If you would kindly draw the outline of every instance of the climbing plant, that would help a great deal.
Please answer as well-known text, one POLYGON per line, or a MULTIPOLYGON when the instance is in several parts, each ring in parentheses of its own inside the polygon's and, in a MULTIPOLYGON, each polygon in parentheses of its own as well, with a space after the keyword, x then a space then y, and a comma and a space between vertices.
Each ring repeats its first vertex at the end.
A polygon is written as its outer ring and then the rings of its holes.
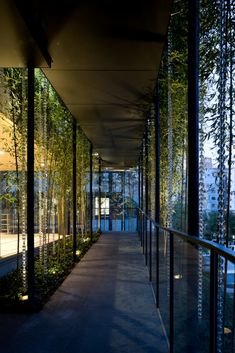
POLYGON ((161 206, 161 223, 165 225, 169 224, 182 230, 186 229, 186 221, 185 206, 187 203, 186 197, 187 191, 187 166, 186 161, 187 139, 187 65, 186 61, 187 55, 187 1, 175 2, 172 12, 170 27, 168 35, 168 46, 163 54, 159 75, 160 127, 160 148, 161 152, 160 159, 160 168, 161 178, 160 186, 161 192, 160 196, 161 206))
MULTIPOLYGON (((55 275, 59 266, 69 269, 73 264, 72 243, 72 202, 73 134, 73 117, 56 93, 41 70, 35 68, 35 111, 34 124, 35 128, 34 135, 35 148, 34 195, 34 205, 27 205, 27 116, 27 69, 1 69, 0 76, 0 89, 1 147, 1 157, 4 153, 8 159, 6 165, 1 165, 0 178, 1 182, 0 209, 0 217, 4 206, 9 215, 16 209, 16 228, 12 228, 8 231, 17 236, 17 243, 16 247, 19 289, 19 294, 27 293, 27 207, 34 207, 35 213, 35 256, 36 282, 42 286, 47 283, 49 277, 55 275)), ((78 126, 76 135, 77 143, 77 221, 84 239, 86 238, 87 211, 87 177, 89 170, 89 142, 80 127, 78 126)), ((40 290, 40 285, 36 285, 36 292, 40 290)), ((77 246, 84 247, 78 240, 77 246)), ((80 254, 84 250, 79 250, 80 254)))

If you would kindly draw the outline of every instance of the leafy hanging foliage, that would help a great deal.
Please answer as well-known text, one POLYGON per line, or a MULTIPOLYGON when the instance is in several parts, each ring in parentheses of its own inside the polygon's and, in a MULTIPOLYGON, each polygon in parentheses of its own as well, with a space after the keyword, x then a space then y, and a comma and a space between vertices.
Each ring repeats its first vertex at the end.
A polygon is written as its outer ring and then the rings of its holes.
MULTIPOLYGON (((175 206, 179 203, 179 197, 184 204, 186 192, 185 188, 186 184, 184 179, 186 178, 185 163, 185 153, 187 144, 186 140, 187 124, 187 1, 175 2, 173 9, 170 26, 172 41, 171 50, 168 54, 166 49, 163 54, 159 76, 160 94, 160 121, 161 141, 160 146, 161 154, 160 158, 161 188, 161 220, 162 224, 166 224, 167 216, 168 184, 167 186, 168 164, 168 155, 169 151, 167 147, 168 131, 168 89, 171 89, 172 105, 173 149, 172 153, 173 161, 172 200, 174 200, 175 206), (171 65, 172 75, 169 88, 168 75, 168 64, 171 65), (184 199, 182 201, 182 194, 184 199)), ((174 226, 185 229, 185 217, 182 217, 185 209, 181 209, 181 222, 179 223, 178 215, 174 209, 173 220, 174 226)))
MULTIPOLYGON (((35 193, 34 198, 35 204, 30 206, 35 208, 35 241, 39 248, 39 260, 37 264, 37 271, 38 281, 45 285, 52 272, 52 262, 54 267, 67 266, 64 261, 65 257, 70 256, 68 268, 70 268, 73 261, 71 235, 72 213, 72 202, 73 130, 73 118, 40 69, 35 69, 35 129, 34 133, 35 143, 35 193)), ((27 112, 27 69, 3 69, 0 73, 1 84, 0 89, 0 114, 3 135, 0 148, 9 155, 10 162, 2 167, 7 169, 0 173, 2 185, 0 199, 0 206, 7 208, 7 212, 11 212, 11 208, 17 209, 17 229, 18 235, 17 250, 18 256, 23 248, 23 271, 19 267, 19 255, 18 259, 18 278, 21 286, 23 280, 23 286, 20 292, 27 293, 26 249, 27 203, 26 185, 27 181, 27 112)), ((77 179, 79 184, 77 200, 79 212, 78 217, 83 217, 77 221, 86 224, 87 204, 86 196, 87 176, 89 165, 89 143, 82 130, 78 127, 77 132, 77 179)), ((83 232, 83 237, 87 236, 83 232)))

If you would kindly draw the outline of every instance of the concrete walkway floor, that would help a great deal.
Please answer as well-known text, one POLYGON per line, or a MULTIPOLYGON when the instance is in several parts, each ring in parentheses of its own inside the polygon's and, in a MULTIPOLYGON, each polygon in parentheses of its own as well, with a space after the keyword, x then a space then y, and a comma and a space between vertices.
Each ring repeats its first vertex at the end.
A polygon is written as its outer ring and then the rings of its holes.
POLYGON ((39 313, 27 315, 5 314, 0 314, 0 353, 166 353, 168 349, 159 317, 155 305, 152 291, 137 235, 133 233, 112 232, 103 234, 100 239, 90 250, 78 264, 45 306, 39 313))

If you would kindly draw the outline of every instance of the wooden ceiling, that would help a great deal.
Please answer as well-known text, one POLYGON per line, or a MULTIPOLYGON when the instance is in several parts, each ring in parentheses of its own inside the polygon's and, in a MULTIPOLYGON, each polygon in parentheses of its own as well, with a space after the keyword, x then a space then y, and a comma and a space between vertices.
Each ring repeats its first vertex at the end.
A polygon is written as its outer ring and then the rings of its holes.
POLYGON ((42 69, 57 92, 78 122, 93 145, 94 150, 100 154, 104 166, 116 168, 126 168, 134 165, 137 161, 144 130, 146 116, 153 93, 163 48, 165 44, 166 32, 170 14, 171 0, 165 0, 128 0, 110 1, 102 0, 98 1, 90 0, 82 1, 68 0, 61 4, 57 1, 33 0, 0 0, 0 37, 1 43, 0 66, 25 67, 30 61, 42 69))

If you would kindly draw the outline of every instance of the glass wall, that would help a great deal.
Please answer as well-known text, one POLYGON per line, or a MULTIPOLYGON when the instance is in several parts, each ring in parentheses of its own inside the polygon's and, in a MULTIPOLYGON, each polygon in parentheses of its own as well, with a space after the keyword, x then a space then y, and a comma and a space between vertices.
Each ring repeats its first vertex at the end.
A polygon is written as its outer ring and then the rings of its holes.
POLYGON ((234 165, 235 161, 234 146, 234 83, 235 85, 234 72, 235 68, 234 61, 234 24, 235 14, 233 2, 228 1, 211 3, 201 1, 201 15, 200 48, 200 167, 200 212, 201 232, 203 237, 226 244, 228 246, 232 247, 235 239, 235 170, 234 165), (210 18, 206 15, 210 12, 210 18))
POLYGON ((188 84, 187 79, 187 65, 186 61, 187 55, 187 16, 188 10, 187 5, 187 1, 174 2, 170 25, 168 31, 168 42, 163 55, 159 76, 160 124, 160 145, 161 147, 160 160, 161 213, 161 224, 181 230, 185 231, 187 228, 187 217, 186 213, 187 201, 187 162, 186 158, 187 144, 187 124, 188 120, 187 91, 188 84))
POLYGON ((90 147, 89 142, 79 126, 76 133, 77 137, 77 142, 76 146, 77 148, 77 154, 76 158, 77 162, 77 174, 76 172, 77 178, 77 212, 78 228, 78 232, 83 235, 88 232, 88 228, 87 224, 88 220, 87 218, 88 210, 88 194, 89 190, 88 186, 89 182, 90 154, 89 149, 90 147))
POLYGON ((34 197, 35 209, 35 245, 39 251, 39 263, 47 273, 50 266, 51 252, 53 256, 57 255, 64 249, 72 251, 72 243, 71 239, 72 233, 72 202, 72 162, 73 158, 72 121, 72 117, 66 109, 45 77, 40 70, 35 69, 35 130, 34 134, 35 138, 35 193, 34 197))
MULTIPOLYGON (((1 135, 0 144, 0 257, 3 259, 12 255, 16 254, 15 265, 18 269, 22 263, 23 269, 23 282, 26 283, 26 262, 27 240, 27 70, 10 68, 12 69, 2 69, 0 72, 0 131, 1 135)), ((3 269, 3 274, 7 271, 3 269)))
MULTIPOLYGON (((119 171, 102 171, 100 176, 101 214, 101 231, 136 231, 137 227, 137 216, 136 212, 138 204, 138 173, 136 169, 131 170, 119 171)), ((99 208, 99 194, 97 186, 94 190, 95 194, 95 208, 96 222, 98 222, 99 208)))
MULTIPOLYGON (((174 1, 167 36, 167 44, 163 53, 155 96, 155 109, 159 102, 160 109, 152 115, 151 98, 148 105, 146 129, 142 152, 143 188, 144 200, 142 209, 154 218, 154 186, 157 177, 155 169, 156 113, 160 116, 160 223, 163 227, 167 227, 186 232, 199 214, 199 222, 194 226, 200 230, 196 234, 199 238, 209 240, 224 245, 235 252, 235 230, 234 226, 235 206, 235 196, 234 111, 234 34, 235 8, 233 2, 225 0, 217 1, 206 1, 200 0, 198 16, 199 26, 199 74, 197 74, 194 52, 188 52, 188 48, 192 48, 192 43, 188 41, 188 29, 195 25, 195 9, 191 12, 191 1, 174 1), (196 119, 192 120, 191 111, 196 118, 193 109, 199 104, 199 132, 195 128, 194 138, 199 140, 198 149, 189 137, 196 119), (195 94, 189 102, 192 84, 196 78, 199 82, 199 103, 195 94), (199 206, 195 211, 195 217, 188 217, 189 201, 198 201, 199 197, 199 206), (195 164, 194 175, 192 175, 192 159, 195 164), (147 198, 148 207, 144 206, 147 198)), ((210 294, 209 278, 210 252, 206 247, 194 246, 174 234, 174 279, 175 351, 207 352, 209 339, 210 294), (196 336, 201 337, 197 342, 196 336)), ((216 343, 218 352, 234 352, 234 305, 234 266, 221 256, 216 263, 211 264, 218 270, 216 294, 217 313, 216 311, 217 326, 216 343)), ((169 276, 168 269, 170 264, 169 251, 169 237, 161 230, 159 235, 160 249, 160 304, 163 320, 169 334, 168 299, 169 276)), ((149 238, 149 232, 147 226, 144 234, 149 238)))
MULTIPOLYGON (((78 236, 76 248, 87 239, 90 231, 89 222, 89 193, 86 188, 89 184, 90 144, 78 124, 74 133, 75 124, 73 118, 40 69, 34 69, 34 201, 28 205, 27 195, 28 173, 27 155, 28 137, 32 132, 28 130, 28 86, 27 69, 8 68, 0 70, 0 226, 0 277, 13 270, 18 271, 13 274, 13 280, 17 284, 19 296, 27 293, 28 279, 28 266, 33 265, 27 263, 27 243, 27 209, 32 207, 34 215, 34 254, 36 298, 40 298, 50 290, 50 284, 59 282, 72 267, 74 260, 74 249, 73 236, 76 232, 78 236), (75 152, 73 146, 76 137, 76 219, 77 229, 73 230, 73 157, 75 152), (7 264, 2 262, 4 258, 8 258, 7 264)), ((98 169, 94 162, 94 170, 98 169)))

